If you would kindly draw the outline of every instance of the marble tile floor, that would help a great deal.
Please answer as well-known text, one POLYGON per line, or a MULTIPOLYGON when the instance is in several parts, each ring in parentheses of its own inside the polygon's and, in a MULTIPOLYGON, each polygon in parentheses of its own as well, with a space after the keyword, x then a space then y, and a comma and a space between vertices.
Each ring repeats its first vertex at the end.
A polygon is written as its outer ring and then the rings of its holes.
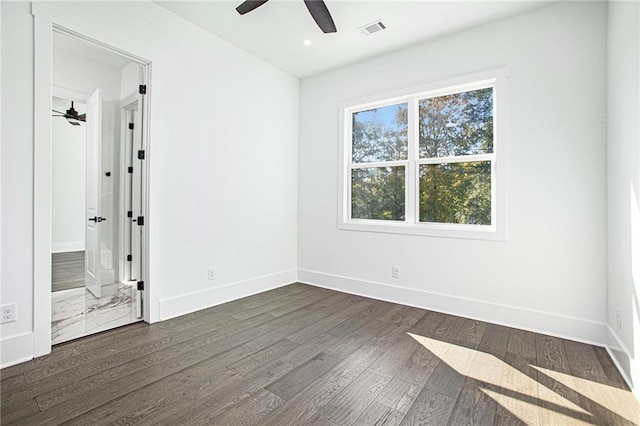
POLYGON ((102 297, 99 299, 94 296, 84 287, 54 292, 52 294, 52 344, 56 344, 103 331, 142 320, 136 317, 135 300, 137 292, 133 284, 114 283, 102 286, 102 297))

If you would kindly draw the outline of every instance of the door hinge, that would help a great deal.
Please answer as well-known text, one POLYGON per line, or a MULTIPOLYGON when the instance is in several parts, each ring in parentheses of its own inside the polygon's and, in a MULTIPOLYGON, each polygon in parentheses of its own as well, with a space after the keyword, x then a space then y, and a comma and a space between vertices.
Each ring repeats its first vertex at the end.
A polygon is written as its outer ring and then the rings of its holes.
POLYGON ((126 260, 130 262, 131 260, 132 262, 132 256, 133 255, 129 254, 128 253, 127 258, 126 260))
POLYGON ((128 168, 128 173, 131 174, 133 173, 133 168, 134 167, 130 166, 128 168))
POLYGON ((144 290, 144 281, 138 281, 137 284, 137 290, 141 291, 144 290))
POLYGON ((127 217, 130 218, 134 217, 133 216, 133 212, 132 211, 128 211, 127 213, 127 217))
POLYGON ((143 226, 144 224, 144 216, 138 216, 137 219, 137 223, 139 226, 143 226))
POLYGON ((140 85, 139 88, 139 93, 144 95, 145 93, 146 95, 147 86, 145 85, 140 85))
POLYGON ((145 158, 145 150, 139 150, 137 154, 138 159, 140 160, 144 160, 145 158))
POLYGON ((128 126, 129 129, 132 130, 134 129, 134 123, 129 123, 128 126))

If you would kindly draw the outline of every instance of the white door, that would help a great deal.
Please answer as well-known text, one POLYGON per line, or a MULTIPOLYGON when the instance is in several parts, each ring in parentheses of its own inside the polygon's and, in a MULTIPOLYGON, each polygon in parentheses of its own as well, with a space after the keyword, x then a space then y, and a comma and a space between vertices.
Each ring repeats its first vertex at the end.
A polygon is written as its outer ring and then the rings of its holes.
POLYGON ((101 284, 100 253, 101 237, 100 224, 103 219, 100 215, 101 211, 100 176, 101 165, 102 111, 102 103, 100 89, 97 89, 87 101, 86 124, 86 212, 85 245, 85 286, 96 297, 101 297, 101 284))

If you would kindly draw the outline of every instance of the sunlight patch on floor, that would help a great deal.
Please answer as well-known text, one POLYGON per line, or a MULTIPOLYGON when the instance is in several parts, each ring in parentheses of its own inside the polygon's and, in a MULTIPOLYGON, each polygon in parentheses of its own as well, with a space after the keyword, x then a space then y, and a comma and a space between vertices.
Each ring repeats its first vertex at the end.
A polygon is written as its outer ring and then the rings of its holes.
MULTIPOLYGON (((408 334, 460 374, 481 382, 481 389, 505 409, 527 424, 597 424, 598 420, 578 404, 582 395, 592 398, 598 387, 603 385, 567 375, 561 376, 549 374, 547 369, 535 368, 522 360, 519 366, 517 360, 512 366, 490 354, 449 343, 410 333, 408 334), (538 382, 539 371, 549 377, 544 378, 545 384, 538 382)), ((612 406, 607 403, 603 404, 608 410, 612 406)), ((628 397, 633 398, 629 392, 628 397)))
POLYGON ((573 389, 585 398, 608 409, 623 418, 633 423, 640 423, 640 407, 638 403, 631 392, 594 381, 581 378, 559 372, 536 366, 530 366, 547 376, 564 385, 573 389))

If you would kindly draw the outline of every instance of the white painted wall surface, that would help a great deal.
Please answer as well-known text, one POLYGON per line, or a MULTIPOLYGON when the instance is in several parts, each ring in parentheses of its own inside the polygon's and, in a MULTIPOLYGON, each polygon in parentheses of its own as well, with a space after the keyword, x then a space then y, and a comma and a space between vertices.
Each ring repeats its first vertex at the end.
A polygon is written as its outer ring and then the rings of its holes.
POLYGON ((24 54, 33 50, 33 29, 29 3, 24 2, 1 2, 1 61, 2 69, 1 82, 2 126, 1 151, 2 217, 0 237, 2 246, 0 296, 0 303, 16 303, 17 322, 0 325, 0 347, 2 362, 19 360, 29 356, 33 325, 32 316, 33 294, 32 270, 33 254, 33 216, 32 203, 33 171, 32 167, 33 155, 33 55, 24 54))
MULTIPOLYGON (((84 124, 73 126, 63 117, 55 117, 52 122, 52 252, 83 251, 85 244, 85 210, 86 186, 85 182, 86 144, 86 128, 84 124)), ((70 108, 70 100, 53 97, 53 109, 64 112, 70 108)), ((84 103, 75 102, 74 107, 80 115, 86 113, 86 107, 84 103)))
POLYGON ((120 99, 123 100, 127 99, 130 95, 136 95, 140 80, 140 65, 134 62, 130 63, 121 69, 120 95, 120 99))
POLYGON ((616 360, 635 389, 635 393, 640 400, 640 197, 640 8, 639 2, 627 2, 613 1, 608 3, 608 103, 607 133, 608 145, 607 161, 608 195, 608 316, 609 336, 608 343, 616 360), (617 323, 616 311, 619 311, 620 328, 617 323))
POLYGON ((97 81, 104 93, 103 99, 106 101, 120 100, 120 77, 121 73, 120 69, 107 66, 94 60, 84 58, 72 52, 62 49, 56 48, 55 41, 54 44, 55 53, 53 57, 53 84, 58 87, 73 90, 90 95, 96 88, 97 81))
MULTIPOLYGON (((42 5, 126 44, 133 44, 148 52, 152 65, 150 104, 151 112, 150 143, 150 209, 147 225, 150 230, 150 276, 147 281, 156 293, 150 304, 152 322, 295 281, 297 260, 297 164, 299 81, 149 2, 119 3, 47 3, 42 5), (217 267, 217 280, 207 281, 208 266, 217 267), (146 16, 142 27, 139 16, 146 16)), ((3 342, 1 365, 11 364, 33 353, 33 274, 32 222, 33 130, 33 26, 29 3, 2 3, 2 121, 14 124, 2 129, 2 226, 3 264, 0 303, 18 303, 18 322, 0 327, 3 342)))
POLYGON ((302 81, 299 204, 299 279, 343 290, 587 341, 603 343, 606 315, 606 212, 605 143, 601 121, 605 114, 605 66, 606 6, 601 3, 558 3, 534 11, 412 47, 302 81), (340 230, 336 228, 338 191, 338 105, 345 101, 507 66, 508 72, 507 163, 498 166, 508 168, 507 242, 500 242, 424 237, 340 230), (401 267, 400 279, 391 279, 391 265, 401 267))

